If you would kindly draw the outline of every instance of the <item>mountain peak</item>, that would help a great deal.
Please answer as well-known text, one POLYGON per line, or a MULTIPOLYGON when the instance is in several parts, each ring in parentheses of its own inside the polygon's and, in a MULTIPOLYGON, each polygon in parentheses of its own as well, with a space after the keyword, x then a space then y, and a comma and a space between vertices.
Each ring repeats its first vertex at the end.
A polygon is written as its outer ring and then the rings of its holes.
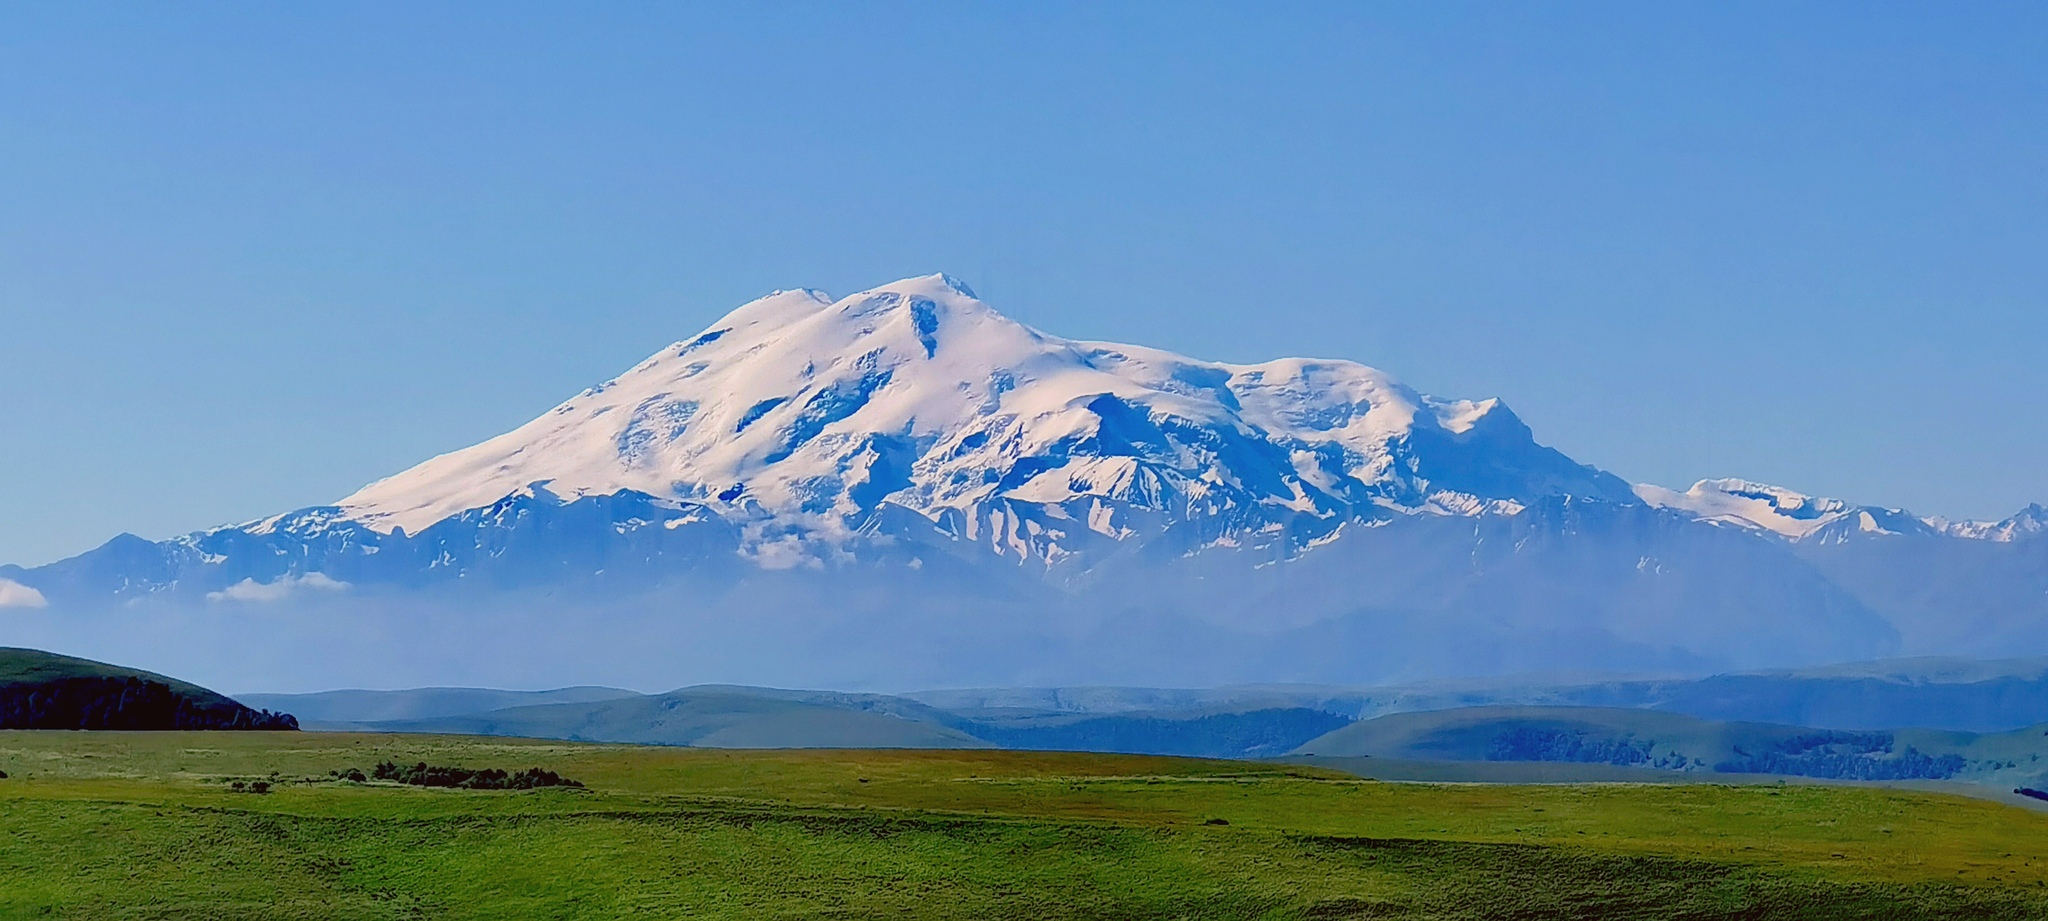
POLYGON ((966 283, 955 277, 945 273, 935 273, 905 278, 872 289, 864 293, 887 292, 938 299, 953 295, 978 300, 978 296, 966 283))
POLYGON ((2001 521, 1962 521, 1952 522, 1939 519, 1930 519, 1929 523, 1951 536, 1965 537, 2000 542, 2010 542, 2048 533, 2048 509, 2037 503, 2030 503, 2027 507, 2001 521))

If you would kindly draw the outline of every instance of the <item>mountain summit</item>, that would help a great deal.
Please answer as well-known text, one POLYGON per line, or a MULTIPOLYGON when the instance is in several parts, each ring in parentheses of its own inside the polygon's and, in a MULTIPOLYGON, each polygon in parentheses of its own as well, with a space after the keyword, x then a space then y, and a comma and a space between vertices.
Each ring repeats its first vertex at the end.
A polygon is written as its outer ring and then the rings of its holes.
POLYGON ((1150 348, 1057 338, 1001 316, 954 278, 931 274, 836 299, 808 289, 759 298, 515 430, 371 484, 338 502, 157 542, 124 535, 89 553, 32 570, 0 566, 0 605, 24 640, 132 657, 128 644, 234 651, 234 666, 261 661, 249 644, 273 642, 300 680, 315 663, 338 670, 336 682, 448 683, 453 661, 477 684, 732 683, 898 687, 952 684, 1212 684, 1224 681, 1373 681, 1523 670, 1694 671, 1805 665, 1895 654, 2048 654, 2048 515, 2036 507, 2002 522, 1952 522, 1735 479, 1703 481, 1684 491, 1634 485, 1542 445, 1502 401, 1433 398, 1353 361, 1291 358, 1246 365, 1202 361, 1150 348))

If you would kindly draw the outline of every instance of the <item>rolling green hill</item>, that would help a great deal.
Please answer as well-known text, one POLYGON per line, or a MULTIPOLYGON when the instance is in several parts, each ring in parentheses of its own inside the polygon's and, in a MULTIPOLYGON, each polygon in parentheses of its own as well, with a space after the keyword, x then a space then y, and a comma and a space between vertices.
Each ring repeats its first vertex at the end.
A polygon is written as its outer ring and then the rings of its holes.
MULTIPOLYGON (((1259 757, 1283 754, 1305 741, 1350 721, 1342 717, 1304 708, 1220 712, 1212 710, 1119 713, 1093 716, 1022 710, 953 712, 899 696, 727 686, 699 686, 662 694, 510 708, 421 719, 381 720, 315 728, 352 728, 384 732, 451 733, 722 748, 1010 748, 1223 757, 1259 757)), ((355 707, 381 705, 373 699, 350 702, 355 707)))
POLYGON ((1773 774, 1837 780, 1954 781, 2000 789, 2043 786, 2048 777, 2048 740, 2038 728, 1991 734, 1922 730, 1826 730, 1762 723, 1720 722, 1655 711, 1627 709, 1528 707, 1482 707, 1390 715, 1353 724, 1303 744, 1296 754, 1343 758, 1367 757, 1422 762, 1529 762, 1599 765, 1660 771, 1729 775, 1773 774))
POLYGON ((352 689, 292 694, 243 694, 236 698, 248 706, 292 712, 309 728, 345 728, 350 724, 383 721, 427 719, 468 715, 509 708, 564 703, 585 703, 642 696, 637 692, 614 688, 582 686, 538 691, 517 691, 480 688, 439 687, 398 690, 374 690, 352 689))
POLYGON ((652 696, 510 708, 460 716, 372 723, 380 731, 472 734, 722 748, 984 748, 991 744, 946 725, 943 713, 913 702, 885 696, 706 686, 652 696))
POLYGON ((1190 710, 1144 711, 1099 715, 1024 712, 1003 714, 987 711, 955 715, 957 728, 1004 748, 1042 750, 1111 752, 1229 758, 1256 758, 1285 754, 1305 741, 1352 722, 1347 718, 1319 710, 1298 707, 1236 711, 1190 710))
POLYGON ((1390 686, 1243 685, 1201 689, 1110 687, 987 688, 914 692, 909 697, 947 710, 1016 710, 1099 715, 1138 711, 1241 710, 1304 707, 1362 719, 1397 713, 1484 706, 1604 707, 1659 710, 1713 720, 1757 722, 1852 730, 1912 727, 1996 733, 2048 722, 2048 659, 1977 660, 1944 658, 1914 658, 1852 663, 1807 669, 1760 671, 1693 678, 1626 679, 1559 676, 1453 680, 1390 686))
POLYGON ((210 690, 154 673, 31 649, 0 647, 0 729, 157 730, 188 729, 298 729, 294 717, 250 708, 210 690))

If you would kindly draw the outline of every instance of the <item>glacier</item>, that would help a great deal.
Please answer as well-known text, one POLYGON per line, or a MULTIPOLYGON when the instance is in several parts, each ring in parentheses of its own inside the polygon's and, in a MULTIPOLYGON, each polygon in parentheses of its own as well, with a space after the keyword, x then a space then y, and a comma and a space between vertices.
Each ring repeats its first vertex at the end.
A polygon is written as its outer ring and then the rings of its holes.
POLYGON ((1352 682, 1547 670, 1679 673, 1813 664, 1888 655, 2048 653, 2048 513, 2036 505, 2002 522, 1953 522, 1727 478, 1676 490, 1631 483, 1545 446, 1501 400, 1439 399, 1353 361, 1296 358, 1244 365, 1201 361, 1146 347, 1058 338, 1007 319, 951 276, 931 274, 836 299, 811 289, 780 291, 750 303, 508 433, 428 460, 333 503, 156 542, 125 534, 86 554, 33 569, 0 566, 0 580, 44 602, 0 619, 0 633, 119 656, 123 642, 199 657, 194 674, 261 670, 264 660, 290 661, 293 681, 382 669, 395 682, 618 683, 621 668, 647 674, 650 687, 713 680, 898 689, 946 684, 1352 682))

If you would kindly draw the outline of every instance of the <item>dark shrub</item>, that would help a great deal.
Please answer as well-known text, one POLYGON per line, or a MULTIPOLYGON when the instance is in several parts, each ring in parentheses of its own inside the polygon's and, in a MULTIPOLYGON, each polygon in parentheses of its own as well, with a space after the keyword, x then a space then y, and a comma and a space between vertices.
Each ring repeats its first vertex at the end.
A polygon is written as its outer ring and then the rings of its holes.
POLYGON ((371 778, 418 786, 492 790, 523 790, 547 787, 562 787, 579 788, 583 786, 580 782, 564 778, 552 771, 543 770, 536 767, 513 773, 497 769, 474 770, 456 767, 434 766, 421 762, 409 767, 402 767, 388 760, 375 765, 371 778))

